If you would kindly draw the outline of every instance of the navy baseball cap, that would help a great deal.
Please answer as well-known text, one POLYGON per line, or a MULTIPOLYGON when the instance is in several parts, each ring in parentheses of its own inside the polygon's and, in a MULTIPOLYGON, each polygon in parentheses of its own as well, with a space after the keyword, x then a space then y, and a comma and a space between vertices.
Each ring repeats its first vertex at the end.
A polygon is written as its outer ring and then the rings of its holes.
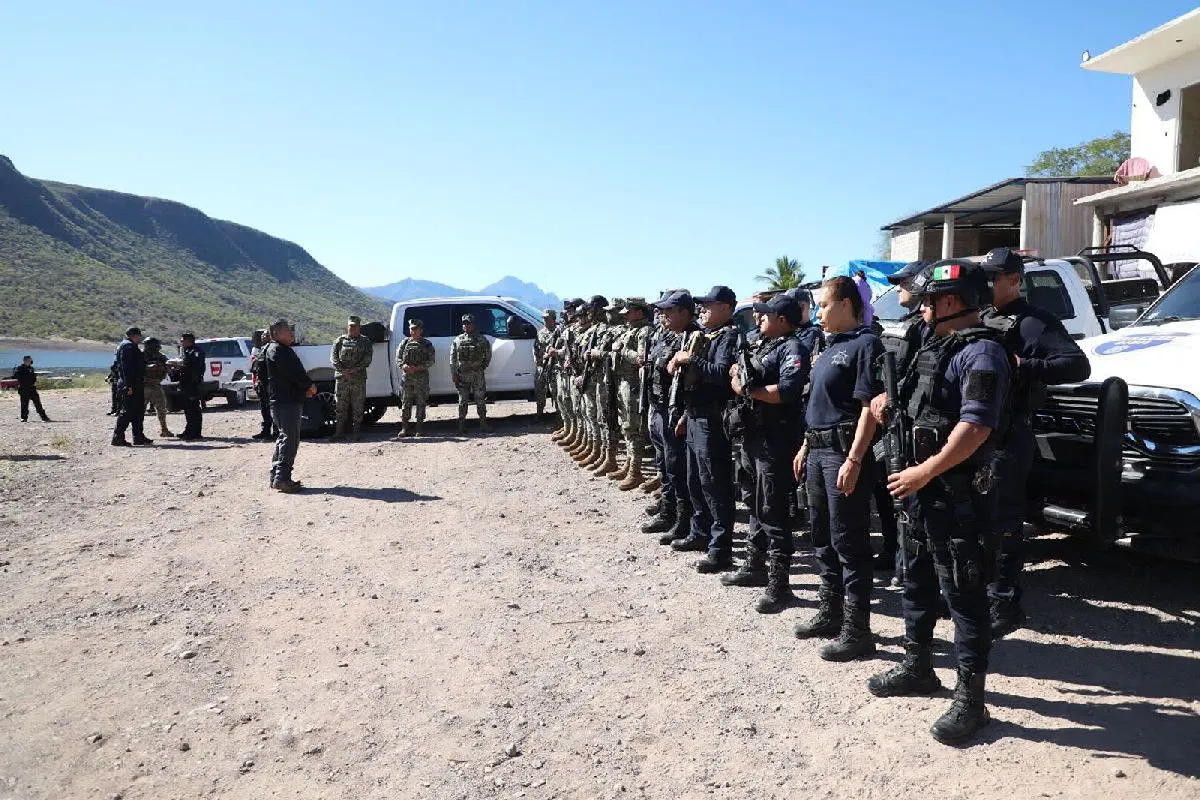
POLYGON ((1024 269, 1024 260, 1020 254, 1007 247, 999 247, 989 251, 981 265, 988 273, 1022 273, 1024 269))
POLYGON ((694 298, 694 303, 701 304, 720 302, 732 305, 736 305, 737 301, 736 294, 729 287, 717 285, 712 287, 707 295, 694 298))
POLYGON ((890 275, 887 276, 887 280, 893 285, 898 285, 907 281, 915 277, 931 263, 927 261, 914 261, 908 263, 903 267, 890 275))
POLYGON ((795 287, 785 291, 784 294, 800 303, 806 303, 810 305, 815 305, 811 291, 809 289, 801 287, 795 287))
POLYGON ((682 307, 694 312, 695 306, 695 302, 690 293, 684 290, 678 290, 671 292, 659 301, 653 304, 656 309, 666 309, 682 307))
POLYGON ((800 325, 804 320, 800 305, 794 297, 785 293, 776 295, 765 302, 753 303, 753 311, 760 313, 781 315, 794 325, 800 325))

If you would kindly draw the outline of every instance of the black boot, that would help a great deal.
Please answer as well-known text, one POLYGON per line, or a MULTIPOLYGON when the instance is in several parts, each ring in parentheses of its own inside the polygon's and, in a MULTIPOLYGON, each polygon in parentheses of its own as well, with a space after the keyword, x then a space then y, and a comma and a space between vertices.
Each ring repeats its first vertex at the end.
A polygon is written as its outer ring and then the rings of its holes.
POLYGON ((676 520, 675 505, 663 507, 659 514, 649 521, 643 524, 640 529, 644 533, 663 533, 672 529, 675 525, 676 520))
POLYGON ((996 597, 990 598, 990 626, 993 640, 997 640, 1022 627, 1025 620, 1025 615, 1016 596, 1006 598, 996 597))
POLYGON ((790 554, 776 553, 772 552, 767 561, 766 568, 768 579, 765 591, 757 602, 755 609, 759 614, 777 614, 794 603, 795 598, 790 589, 790 554))
POLYGON ((800 639, 815 638, 830 638, 838 635, 843 621, 843 595, 823 586, 819 589, 819 604, 817 613, 807 622, 798 623, 794 629, 795 636, 800 639))
POLYGON ((710 551, 705 558, 697 562, 695 566, 698 573, 705 574, 713 574, 726 571, 732 568, 733 562, 731 553, 712 554, 710 551))
POLYGON ((721 578, 721 583, 727 586, 752 587, 762 587, 768 585, 768 576, 765 557, 762 551, 751 543, 747 541, 745 558, 738 570, 721 578))
POLYGON ((692 508, 689 502, 683 501, 677 501, 675 520, 673 526, 660 537, 659 541, 660 545, 668 546, 678 540, 682 540, 688 537, 690 533, 690 525, 692 513, 692 508))
POLYGON ((645 508, 645 513, 650 516, 657 516, 661 515, 665 508, 664 500, 660 497, 657 500, 645 508))
POLYGON ((843 622, 838 639, 820 650, 819 655, 823 660, 837 662, 846 662, 864 655, 872 654, 877 650, 869 626, 869 606, 852 606, 847 601, 843 614, 843 622))
POLYGON ((990 721, 990 716, 984 704, 984 693, 986 673, 972 671, 959 665, 957 673, 958 678, 951 707, 934 723, 930 730, 935 739, 944 744, 959 744, 972 738, 976 732, 990 721))
POLYGON ((905 655, 901 663, 891 669, 872 676, 867 683, 869 691, 877 697, 885 697, 933 694, 943 688, 932 666, 932 649, 930 644, 922 645, 906 639, 905 646, 905 655))
POLYGON ((706 552, 709 547, 709 542, 708 538, 689 534, 685 538, 673 541, 670 546, 675 552, 706 552))

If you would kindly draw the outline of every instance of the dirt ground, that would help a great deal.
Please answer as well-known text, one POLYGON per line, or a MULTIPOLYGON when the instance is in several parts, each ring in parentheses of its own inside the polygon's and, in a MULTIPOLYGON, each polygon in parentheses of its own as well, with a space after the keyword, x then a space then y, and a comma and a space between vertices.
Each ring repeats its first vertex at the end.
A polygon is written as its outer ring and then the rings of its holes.
MULTIPOLYGON (((878 591, 874 621, 881 647, 878 658, 842 666, 822 662, 815 643, 794 640, 790 627, 816 604, 812 558, 799 556, 792 578, 802 605, 775 617, 753 612, 756 590, 728 589, 638 530, 646 500, 573 468, 524 403, 493 406, 497 431, 486 438, 451 436, 453 408, 438 407, 425 440, 394 442, 395 410, 358 444, 302 443, 295 473, 308 491, 290 497, 267 490, 270 446, 247 440, 257 426, 257 409, 206 413, 206 443, 161 442, 151 449, 112 449, 105 391, 45 392, 52 424, 17 422, 16 396, 5 393, 0 452, 0 798, 693 798, 1200 798, 1200 569, 1119 554, 1085 565, 1063 539, 1038 539, 1027 585, 1030 626, 996 645, 988 690, 993 721, 975 745, 958 749, 938 745, 926 732, 949 698, 875 699, 864 688, 868 675, 900 659, 902 630, 897 589, 878 591)), ((943 682, 952 684, 951 626, 941 622, 937 663, 943 682)))

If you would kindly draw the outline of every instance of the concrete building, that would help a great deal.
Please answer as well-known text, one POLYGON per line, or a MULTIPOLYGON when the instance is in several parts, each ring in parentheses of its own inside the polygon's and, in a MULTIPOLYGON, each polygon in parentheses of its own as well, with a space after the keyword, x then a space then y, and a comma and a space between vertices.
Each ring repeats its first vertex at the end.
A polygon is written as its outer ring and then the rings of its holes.
POLYGON ((1129 244, 1156 254, 1165 264, 1200 261, 1200 166, 1200 9, 1195 10, 1081 64, 1084 70, 1128 75, 1133 78, 1130 125, 1131 157, 1145 159, 1154 170, 1149 178, 1129 180, 1129 184, 1078 199, 1076 205, 1093 212, 1093 246, 1129 244))
POLYGON ((890 261, 932 260, 979 255, 995 247, 1007 246, 1045 257, 1072 255, 1093 243, 1093 215, 1090 210, 1076 206, 1076 200, 1114 186, 1110 177, 1059 177, 1055 178, 1012 178, 884 226, 883 230, 890 232, 890 261))

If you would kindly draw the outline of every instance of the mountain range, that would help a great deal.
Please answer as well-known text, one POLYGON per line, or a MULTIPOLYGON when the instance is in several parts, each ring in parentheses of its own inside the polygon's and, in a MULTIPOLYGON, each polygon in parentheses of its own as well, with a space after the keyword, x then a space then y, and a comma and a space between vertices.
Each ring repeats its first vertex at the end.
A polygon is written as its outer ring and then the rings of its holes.
POLYGON ((372 287, 358 287, 366 294, 394 302, 398 302, 420 298, 474 295, 502 296, 516 298, 538 309, 553 308, 557 310, 562 308, 562 301, 557 295, 543 291, 536 285, 511 276, 507 276, 476 291, 465 290, 436 282, 410 278, 382 286, 372 287))
POLYGON ((300 246, 233 222, 212 219, 197 209, 172 201, 29 178, 21 174, 7 157, 0 155, 0 336, 81 338, 108 341, 119 339, 127 325, 138 325, 148 334, 171 339, 184 330, 194 331, 198 337, 244 335, 276 318, 285 317, 299 325, 311 341, 329 341, 344 325, 348 313, 385 321, 390 310, 379 299, 360 292, 325 268, 300 246))

